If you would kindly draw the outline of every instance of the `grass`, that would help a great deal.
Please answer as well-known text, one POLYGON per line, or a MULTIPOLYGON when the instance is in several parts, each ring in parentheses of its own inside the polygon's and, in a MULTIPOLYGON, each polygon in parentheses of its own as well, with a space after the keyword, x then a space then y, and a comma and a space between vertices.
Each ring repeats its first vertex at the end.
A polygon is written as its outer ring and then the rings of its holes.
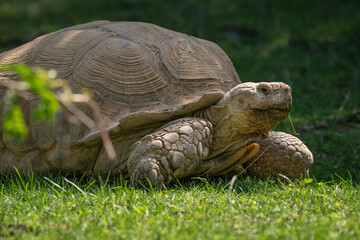
MULTIPOLYGON (((229 179, 184 179, 171 185, 167 191, 159 191, 130 188, 125 181, 106 181, 81 178, 54 176, 47 180, 39 176, 22 179, 15 176, 0 176, 0 238, 29 239, 96 239, 100 238, 133 239, 149 238, 154 239, 179 238, 188 239, 360 239, 360 196, 359 192, 360 174, 360 82, 359 78, 360 60, 360 13, 360 2, 356 0, 300 1, 273 0, 253 1, 212 0, 208 1, 162 0, 87 1, 77 0, 50 1, 46 0, 1 0, 0 5, 0 52, 15 47, 40 35, 76 24, 100 19, 142 21, 153 23, 215 42, 224 49, 231 59, 243 82, 252 81, 284 81, 293 88, 293 107, 291 115, 296 131, 314 154, 314 163, 310 171, 313 182, 306 180, 295 183, 238 179, 229 195, 229 179)), ((275 129, 292 133, 292 128, 288 119, 275 129)))
POLYGON ((267 181, 258 181, 247 178, 237 182, 229 192, 229 181, 220 179, 195 179, 174 183, 165 191, 137 189, 128 186, 126 181, 115 181, 91 180, 58 176, 50 180, 39 177, 24 179, 9 176, 1 179, 0 236, 18 239, 173 239, 332 239, 355 239, 360 238, 359 185, 347 180, 338 178, 328 183, 305 180, 296 183, 267 181))

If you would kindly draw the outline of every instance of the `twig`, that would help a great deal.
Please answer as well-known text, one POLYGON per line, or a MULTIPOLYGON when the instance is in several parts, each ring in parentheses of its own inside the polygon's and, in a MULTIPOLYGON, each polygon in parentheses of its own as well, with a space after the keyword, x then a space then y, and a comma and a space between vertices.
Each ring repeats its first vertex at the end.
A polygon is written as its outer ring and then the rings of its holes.
POLYGON ((60 103, 74 116, 82 123, 90 129, 90 130, 99 132, 106 152, 110 160, 116 158, 116 153, 108 133, 106 130, 106 126, 105 122, 102 117, 101 111, 98 105, 91 98, 86 95, 82 94, 73 94, 72 97, 71 102, 69 102, 64 93, 57 93, 56 96, 60 103), (74 102, 81 103, 85 103, 93 110, 94 116, 95 121, 90 118, 73 103, 74 102))

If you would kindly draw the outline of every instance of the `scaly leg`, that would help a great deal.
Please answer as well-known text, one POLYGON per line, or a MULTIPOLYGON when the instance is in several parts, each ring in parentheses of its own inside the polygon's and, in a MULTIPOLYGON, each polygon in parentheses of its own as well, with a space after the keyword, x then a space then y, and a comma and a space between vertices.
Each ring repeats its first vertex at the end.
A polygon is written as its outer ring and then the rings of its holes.
POLYGON ((291 135, 281 132, 273 131, 269 133, 269 137, 263 140, 257 142, 260 146, 260 151, 253 159, 244 164, 249 175, 249 176, 264 179, 270 176, 279 178, 279 173, 287 177, 291 180, 300 179, 308 176, 310 167, 313 162, 313 157, 311 152, 301 140, 291 135))
POLYGON ((212 124, 205 120, 197 118, 183 118, 169 123, 159 130, 151 134, 147 135, 133 145, 131 153, 128 160, 128 168, 130 176, 130 183, 134 186, 141 185, 163 187, 168 183, 174 179, 189 176, 208 155, 210 146, 212 139, 212 124))

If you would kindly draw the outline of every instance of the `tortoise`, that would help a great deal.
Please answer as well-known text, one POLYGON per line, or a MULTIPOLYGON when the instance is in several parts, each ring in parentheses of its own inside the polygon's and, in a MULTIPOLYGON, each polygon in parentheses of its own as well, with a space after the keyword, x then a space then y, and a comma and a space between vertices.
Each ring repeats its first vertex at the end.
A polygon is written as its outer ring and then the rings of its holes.
MULTIPOLYGON (((32 171, 36 173, 77 172, 93 175, 108 175, 129 178, 132 185, 145 185, 164 186, 174 179, 190 176, 211 176, 234 175, 246 172, 244 167, 247 163, 247 174, 261 178, 282 174, 291 179, 297 179, 307 175, 313 160, 312 154, 302 141, 287 133, 271 131, 276 124, 288 116, 292 105, 291 88, 284 83, 248 82, 242 84, 230 59, 219 46, 214 43, 147 23, 95 21, 50 33, 0 55, 0 64, 23 63, 57 71, 60 78, 66 79, 74 93, 84 88, 92 92, 92 98, 100 107, 102 116, 107 121, 106 130, 110 136, 117 155, 115 159, 109 158, 100 139, 100 132, 66 120, 69 114, 65 109, 57 114, 54 123, 35 122, 30 116, 38 99, 22 100, 21 105, 29 131, 27 139, 20 145, 4 138, 0 139, 0 174, 6 174, 17 170, 21 173, 32 171)), ((10 73, 0 73, 0 80, 18 80, 17 75, 10 73)), ((4 96, 6 90, 3 86, 0 90, 1 101, 0 110, 4 110, 4 96)), ((92 117, 88 106, 78 105, 80 109, 92 117)))

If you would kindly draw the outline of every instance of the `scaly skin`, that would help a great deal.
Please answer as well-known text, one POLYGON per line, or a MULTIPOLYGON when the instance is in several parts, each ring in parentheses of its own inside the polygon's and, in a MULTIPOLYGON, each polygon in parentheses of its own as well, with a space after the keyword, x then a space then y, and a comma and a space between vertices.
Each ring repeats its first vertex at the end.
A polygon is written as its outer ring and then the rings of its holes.
POLYGON ((128 160, 128 168, 130 176, 130 183, 135 186, 143 184, 147 186, 149 185, 162 187, 174 179, 188 176, 209 156, 209 150, 212 140, 212 124, 202 119, 194 118, 185 118, 171 122, 163 127, 162 129, 151 134, 147 135, 133 145, 133 149, 128 160))
POLYGON ((260 152, 251 160, 244 164, 247 169, 247 173, 252 177, 264 179, 271 176, 274 177, 280 177, 279 173, 292 180, 304 178, 308 176, 310 167, 313 161, 313 155, 303 142, 299 139, 291 135, 281 132, 270 131, 268 138, 257 142, 260 146, 260 152))

